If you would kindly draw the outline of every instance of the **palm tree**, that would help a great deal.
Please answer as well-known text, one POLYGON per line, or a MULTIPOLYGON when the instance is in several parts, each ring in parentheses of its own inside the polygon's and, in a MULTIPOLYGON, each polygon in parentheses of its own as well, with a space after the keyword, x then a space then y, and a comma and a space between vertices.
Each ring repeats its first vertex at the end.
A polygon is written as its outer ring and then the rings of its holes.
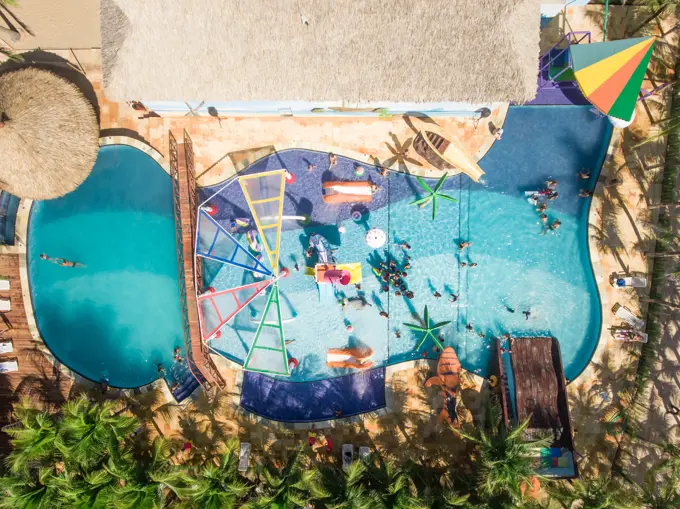
POLYGON ((258 469, 258 485, 255 489, 255 494, 249 501, 242 505, 243 509, 289 509, 305 507, 311 502, 325 499, 328 495, 321 485, 319 472, 309 464, 308 458, 304 454, 302 449, 298 449, 291 460, 283 468, 277 468, 270 464, 266 464, 258 469))
POLYGON ((133 417, 121 415, 116 412, 116 403, 108 400, 94 404, 83 395, 74 400, 67 401, 61 409, 62 419, 59 426, 59 438, 57 445, 63 452, 65 459, 84 466, 90 467, 100 462, 110 449, 117 448, 122 440, 128 437, 138 426, 137 420, 133 417))
POLYGON ((0 477, 0 491, 4 494, 0 500, 0 509, 51 509, 65 507, 74 507, 69 503, 73 501, 72 494, 67 488, 67 481, 63 475, 56 475, 54 467, 40 467, 37 471, 4 477, 0 477))
POLYGON ((239 454, 238 456, 239 440, 231 438, 227 443, 225 452, 220 456, 218 466, 211 459, 195 476, 194 483, 188 492, 189 506, 204 509, 227 509, 239 507, 251 490, 251 486, 238 472, 239 454))
POLYGON ((23 401, 13 410, 19 426, 5 429, 12 439, 13 450, 6 459, 12 473, 18 474, 22 473, 27 474, 31 466, 36 464, 41 465, 54 464, 59 452, 56 445, 58 438, 58 431, 55 419, 47 412, 41 411, 31 407, 28 401, 23 401))
POLYGON ((368 476, 372 497, 378 502, 377 506, 381 509, 427 509, 431 506, 419 495, 414 481, 405 468, 397 467, 394 462, 390 460, 386 461, 380 460, 378 466, 368 463, 368 476))
POLYGON ((475 433, 467 433, 456 430, 458 434, 476 445, 478 459, 477 474, 477 485, 482 494, 491 497, 500 497, 509 496, 513 502, 520 502, 522 498, 522 485, 531 485, 534 478, 542 479, 535 471, 532 461, 536 449, 549 446, 553 437, 547 437, 543 439, 531 442, 526 442, 522 435, 529 423, 528 419, 517 427, 506 429, 500 418, 495 415, 499 413, 496 409, 493 415, 489 432, 480 430, 475 433))
POLYGON ((367 465, 362 461, 355 461, 342 471, 333 466, 328 466, 320 469, 320 477, 324 492, 324 506, 329 509, 375 509, 378 496, 374 493, 370 493, 367 487, 367 465))
POLYGON ((169 454, 167 444, 162 438, 156 438, 153 442, 147 456, 138 459, 124 474, 126 478, 123 483, 115 489, 113 505, 116 509, 158 509, 163 507, 173 498, 182 498, 189 494, 188 488, 192 483, 192 479, 185 470, 169 462, 169 454))
POLYGON ((556 501, 565 509, 576 507, 583 509, 631 509, 640 507, 640 502, 633 497, 629 490, 624 490, 621 484, 613 480, 611 476, 600 478, 584 478, 575 480, 569 484, 563 483, 548 486, 548 490, 552 499, 556 501))
POLYGON ((436 203, 437 197, 449 201, 454 202, 458 201, 456 199, 440 192, 440 190, 446 179, 448 174, 444 173, 437 183, 434 189, 430 188, 428 184, 420 177, 416 175, 416 178, 420 184, 428 194, 421 198, 417 199, 410 203, 412 205, 417 205, 421 208, 425 207, 432 201, 432 219, 434 220, 436 216, 436 203))
MULTIPOLYGON (((0 0, 0 11, 2 11, 2 16, 4 20, 9 26, 10 28, 0 27, 0 32, 13 41, 17 41, 21 36, 20 32, 13 25, 10 18, 30 35, 34 35, 31 29, 22 22, 8 7, 14 7, 18 6, 18 0, 0 0)), ((10 60, 18 61, 22 61, 22 56, 13 52, 10 48, 0 45, 0 54, 7 56, 10 60)))
POLYGON ((416 351, 421 347, 428 337, 430 337, 441 350, 445 349, 433 332, 451 323, 450 321, 445 321, 436 323, 433 325, 430 324, 430 319, 427 306, 425 306, 424 313, 424 317, 422 325, 406 323, 402 324, 413 331, 423 333, 423 336, 415 348, 416 351))

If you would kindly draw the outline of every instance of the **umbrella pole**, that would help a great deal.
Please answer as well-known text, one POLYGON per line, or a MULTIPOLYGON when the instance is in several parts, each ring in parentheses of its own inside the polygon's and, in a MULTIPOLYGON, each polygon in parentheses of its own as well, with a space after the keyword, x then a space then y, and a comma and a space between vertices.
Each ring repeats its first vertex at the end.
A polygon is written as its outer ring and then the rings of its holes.
POLYGON ((606 41, 607 27, 608 21, 609 1, 610 0, 606 0, 605 3, 604 23, 603 24, 603 42, 606 41))

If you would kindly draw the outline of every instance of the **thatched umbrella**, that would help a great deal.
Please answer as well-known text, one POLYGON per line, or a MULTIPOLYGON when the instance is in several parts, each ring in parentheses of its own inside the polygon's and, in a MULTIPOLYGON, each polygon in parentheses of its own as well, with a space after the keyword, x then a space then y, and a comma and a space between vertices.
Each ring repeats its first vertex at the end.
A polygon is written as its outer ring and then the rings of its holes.
POLYGON ((41 200, 55 198, 69 193, 84 181, 91 171, 97 157, 99 128, 93 107, 74 85, 47 71, 33 68, 25 68, 0 75, 0 188, 22 198, 41 200))

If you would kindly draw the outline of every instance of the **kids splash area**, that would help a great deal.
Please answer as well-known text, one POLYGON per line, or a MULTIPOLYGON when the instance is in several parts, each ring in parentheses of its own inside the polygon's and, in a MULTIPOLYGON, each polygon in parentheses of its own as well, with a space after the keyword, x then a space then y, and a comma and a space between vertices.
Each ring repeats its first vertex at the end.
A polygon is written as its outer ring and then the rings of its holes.
MULTIPOLYGON (((496 343, 505 344, 510 337, 557 337, 567 380, 577 377, 589 362, 600 336, 601 310, 587 245, 587 218, 590 200, 609 141, 612 124, 586 106, 523 106, 509 109, 502 137, 477 164, 458 147, 443 151, 459 170, 442 171, 437 178, 420 177, 326 152, 297 149, 284 150, 258 160, 226 183, 201 190, 203 200, 197 215, 196 262, 204 284, 197 296, 202 336, 212 352, 244 367, 241 406, 263 417, 289 422, 314 421, 354 415, 385 407, 385 373, 388 366, 423 359, 435 360, 450 346, 463 369, 487 378, 496 366, 496 343)), ((426 134, 414 136, 413 151, 420 153, 418 143, 426 134)))

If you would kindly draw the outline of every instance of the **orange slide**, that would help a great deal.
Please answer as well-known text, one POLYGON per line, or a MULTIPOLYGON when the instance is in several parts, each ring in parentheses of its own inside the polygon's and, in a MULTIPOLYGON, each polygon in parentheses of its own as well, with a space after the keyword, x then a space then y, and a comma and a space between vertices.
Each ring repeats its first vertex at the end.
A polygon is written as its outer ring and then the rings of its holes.
POLYGON ((353 203, 360 202, 368 202, 372 201, 372 195, 377 191, 377 186, 371 182, 365 181, 348 181, 344 182, 338 181, 329 181, 322 184, 325 193, 322 197, 324 202, 328 204, 353 203))
POLYGON ((374 361, 367 360, 374 355, 373 348, 367 347, 346 347, 348 348, 327 349, 327 357, 326 366, 333 368, 349 368, 362 370, 371 368, 374 364, 374 361))

